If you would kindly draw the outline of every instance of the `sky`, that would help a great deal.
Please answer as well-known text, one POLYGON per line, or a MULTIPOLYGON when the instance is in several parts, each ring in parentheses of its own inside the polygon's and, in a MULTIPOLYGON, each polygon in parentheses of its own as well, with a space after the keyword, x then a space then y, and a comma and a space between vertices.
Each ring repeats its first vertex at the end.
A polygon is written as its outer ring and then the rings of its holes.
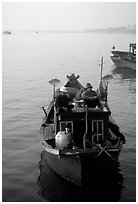
POLYGON ((33 29, 38 30, 74 30, 93 29, 100 28, 115 27, 126 26, 129 24, 133 25, 136 24, 136 3, 134 2, 74 2, 19 2, 21 3, 15 2, 2 2, 2 29, 15 30, 33 29))

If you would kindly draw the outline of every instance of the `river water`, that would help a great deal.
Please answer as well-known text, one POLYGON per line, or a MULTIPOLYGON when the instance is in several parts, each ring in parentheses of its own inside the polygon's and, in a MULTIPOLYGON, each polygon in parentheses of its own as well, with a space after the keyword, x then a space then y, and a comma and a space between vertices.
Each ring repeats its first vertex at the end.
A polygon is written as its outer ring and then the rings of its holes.
POLYGON ((2 169, 3 176, 2 183, 2 200, 8 202, 32 202, 55 201, 99 201, 99 196, 101 201, 115 201, 128 202, 136 200, 136 73, 132 70, 120 70, 116 69, 110 58, 112 46, 115 45, 117 49, 128 50, 128 46, 130 42, 135 42, 136 35, 112 34, 72 33, 14 33, 11 35, 3 35, 2 40, 3 45, 2 49, 2 114, 2 169), (97 90, 100 77, 100 63, 101 57, 104 57, 104 63, 103 76, 109 74, 114 77, 109 79, 109 86, 108 101, 114 118, 125 136, 127 141, 122 150, 119 160, 119 171, 118 175, 119 181, 115 178, 116 183, 108 183, 104 182, 99 184, 103 189, 107 188, 106 197, 102 198, 99 194, 94 195, 94 188, 87 190, 91 191, 91 196, 83 195, 77 187, 67 183, 55 174, 48 166, 45 160, 43 151, 39 139, 39 130, 44 113, 41 109, 42 106, 47 106, 52 95, 52 88, 48 82, 52 77, 58 77, 61 81, 62 86, 66 81, 66 75, 73 73, 81 75, 79 81, 83 84, 90 82, 97 90), (109 190, 111 184, 114 188, 114 195, 112 198, 109 190))

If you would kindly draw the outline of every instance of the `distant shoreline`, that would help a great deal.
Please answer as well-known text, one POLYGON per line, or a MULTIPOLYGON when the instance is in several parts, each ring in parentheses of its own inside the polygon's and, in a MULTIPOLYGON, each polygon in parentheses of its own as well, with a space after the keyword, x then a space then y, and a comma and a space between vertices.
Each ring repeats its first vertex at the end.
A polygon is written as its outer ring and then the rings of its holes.
MULTIPOLYGON (((113 27, 115 28, 111 27, 107 28, 91 29, 75 30, 77 31, 71 30, 42 30, 36 29, 20 30, 12 31, 12 33, 15 32, 21 33, 22 32, 32 33, 32 32, 37 34, 40 33, 97 33, 112 34, 136 34, 136 29, 135 25, 130 27, 113 27)), ((5 32, 4 30, 3 33, 5 32)))

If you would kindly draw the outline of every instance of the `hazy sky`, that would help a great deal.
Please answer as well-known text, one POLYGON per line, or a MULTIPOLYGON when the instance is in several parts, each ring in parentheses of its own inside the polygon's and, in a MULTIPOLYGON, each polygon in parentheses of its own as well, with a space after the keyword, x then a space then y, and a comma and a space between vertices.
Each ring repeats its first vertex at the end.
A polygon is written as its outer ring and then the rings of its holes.
POLYGON ((55 2, 57 3, 51 2, 52 3, 44 2, 33 2, 29 3, 21 2, 22 3, 14 2, 2 2, 2 23, 3 29, 31 29, 54 30, 78 30, 96 28, 115 27, 122 26, 126 26, 129 24, 136 24, 136 2, 96 2, 98 3, 92 2, 55 2))

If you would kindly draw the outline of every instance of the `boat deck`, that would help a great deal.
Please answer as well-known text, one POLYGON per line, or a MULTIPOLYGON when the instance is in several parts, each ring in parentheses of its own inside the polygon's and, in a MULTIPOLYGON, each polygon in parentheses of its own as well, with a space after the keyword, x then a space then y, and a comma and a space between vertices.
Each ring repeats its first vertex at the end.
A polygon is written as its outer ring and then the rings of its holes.
MULTIPOLYGON (((77 106, 73 106, 75 107, 71 110, 65 111, 61 113, 62 115, 67 114, 65 115, 69 114, 68 115, 72 114, 72 115, 76 113, 77 114, 82 114, 86 113, 86 107, 84 106, 81 107, 77 106)), ((87 109, 88 113, 102 114, 107 112, 110 113, 110 112, 106 107, 102 108, 90 108, 88 107, 87 109)))
MULTIPOLYGON (((82 113, 86 112, 86 107, 84 107, 86 106, 82 107, 77 106, 73 108, 72 111, 74 113, 81 112, 82 113)), ((98 108, 89 108, 88 106, 88 112, 107 112, 107 108, 102 108, 104 109, 98 108)))

